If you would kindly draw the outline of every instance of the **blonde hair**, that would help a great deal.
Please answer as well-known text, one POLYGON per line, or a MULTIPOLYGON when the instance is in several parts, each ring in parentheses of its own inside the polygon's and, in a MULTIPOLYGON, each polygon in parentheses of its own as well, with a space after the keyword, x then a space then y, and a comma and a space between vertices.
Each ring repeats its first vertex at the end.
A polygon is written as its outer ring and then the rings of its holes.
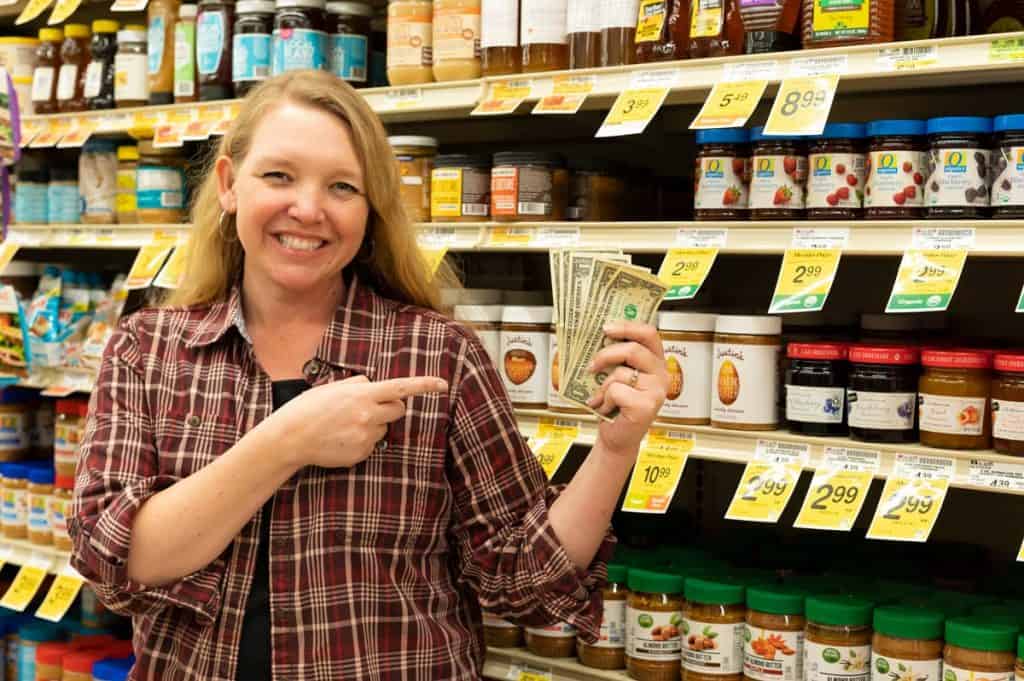
POLYGON ((253 133, 264 116, 276 106, 286 101, 321 110, 334 115, 350 127, 353 144, 364 174, 365 192, 370 208, 363 248, 347 269, 353 269, 363 282, 368 282, 382 295, 402 302, 443 312, 439 289, 459 286, 457 275, 447 262, 442 263, 433 277, 420 253, 414 229, 400 200, 401 188, 397 165, 383 125, 358 92, 339 78, 322 71, 295 71, 269 79, 248 94, 236 120, 204 165, 202 180, 191 209, 192 226, 182 285, 170 293, 164 303, 174 306, 192 306, 224 301, 241 274, 245 252, 238 240, 234 216, 222 214, 214 165, 218 157, 227 156, 238 168, 250 149, 253 133))

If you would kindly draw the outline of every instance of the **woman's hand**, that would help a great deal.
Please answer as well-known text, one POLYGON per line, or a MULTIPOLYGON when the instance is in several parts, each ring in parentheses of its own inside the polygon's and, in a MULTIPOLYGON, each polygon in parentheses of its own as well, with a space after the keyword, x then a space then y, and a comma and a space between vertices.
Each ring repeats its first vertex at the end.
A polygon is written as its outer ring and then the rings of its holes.
POLYGON ((661 338, 653 326, 634 322, 616 321, 605 327, 605 333, 609 338, 620 341, 605 348, 596 355, 590 368, 594 373, 614 368, 588 404, 600 413, 608 415, 618 408, 619 412, 613 422, 602 421, 599 427, 598 439, 608 451, 624 456, 634 457, 638 451, 640 443, 655 419, 665 399, 669 383, 661 338))

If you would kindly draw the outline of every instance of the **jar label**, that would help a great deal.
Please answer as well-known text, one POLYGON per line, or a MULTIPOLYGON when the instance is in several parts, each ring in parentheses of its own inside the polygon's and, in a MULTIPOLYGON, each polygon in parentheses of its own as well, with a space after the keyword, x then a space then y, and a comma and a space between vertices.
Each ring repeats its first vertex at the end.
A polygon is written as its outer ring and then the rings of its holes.
POLYGON ((480 58, 480 40, 481 18, 479 10, 474 11, 468 6, 457 9, 442 8, 435 5, 433 20, 433 60, 435 64, 445 61, 458 60, 471 60, 480 58))
POLYGON ((67 526, 67 513, 69 512, 70 500, 55 495, 47 498, 48 520, 49 525, 55 537, 68 537, 67 526))
POLYGON ((748 624, 745 628, 744 637, 744 675, 758 681, 803 681, 804 631, 781 631, 757 628, 748 624))
POLYGON ((625 647, 626 605, 626 600, 609 600, 604 600, 604 606, 598 641, 591 646, 601 648, 621 648, 625 647))
POLYGON ((356 34, 339 34, 330 36, 329 70, 336 76, 350 82, 366 83, 368 70, 368 41, 365 36, 356 34))
POLYGON ((530 634, 553 638, 573 638, 577 635, 577 631, 575 627, 566 623, 563 622, 539 628, 535 627, 528 627, 524 630, 530 634))
POLYGON ((715 343, 714 348, 713 383, 711 387, 711 416, 713 421, 742 424, 769 425, 777 423, 778 419, 777 407, 778 399, 777 389, 778 363, 780 349, 779 345, 747 345, 715 343))
POLYGON ((640 4, 640 0, 605 0, 601 4, 600 19, 601 29, 620 28, 634 29, 638 23, 638 12, 640 4))
POLYGON ((549 377, 549 333, 545 331, 531 332, 501 332, 501 372, 512 403, 539 404, 546 404, 547 400, 549 377))
POLYGON ((675 341, 665 340, 663 346, 669 378, 669 388, 659 416, 665 418, 706 419, 710 417, 711 407, 711 377, 713 344, 709 342, 691 341, 675 341))
POLYGON ((991 153, 987 150, 966 148, 964 149, 933 149, 928 156, 928 178, 925 188, 925 206, 989 206, 989 190, 991 153))
POLYGON ((860 391, 848 388, 847 395, 848 422, 851 427, 884 430, 912 430, 914 426, 917 393, 891 393, 860 391))
POLYGON ((515 216, 518 193, 518 169, 513 167, 506 168, 493 168, 491 175, 491 213, 495 216, 515 216))
POLYGON ((634 39, 636 43, 660 41, 668 10, 666 0, 641 0, 634 21, 636 28, 634 39))
POLYGON ((117 174, 116 212, 121 213, 130 213, 136 211, 137 207, 136 192, 136 170, 119 170, 117 174))
POLYGON ((835 424, 842 424, 845 410, 845 389, 841 387, 817 387, 786 385, 786 418, 790 421, 810 423, 835 424))
POLYGON ((432 170, 431 185, 431 217, 461 217, 465 216, 484 217, 488 215, 490 200, 490 178, 487 173, 474 169, 467 172, 459 168, 441 168, 432 170))
POLYGON ((1005 400, 993 398, 991 402, 993 425, 993 437, 1001 439, 1018 440, 1024 441, 1024 402, 1005 400))
POLYGON ((627 640, 626 655, 640 660, 657 661, 672 661, 679 663, 682 649, 682 641, 680 628, 683 624, 683 617, 681 611, 661 612, 654 612, 637 609, 627 606, 626 612, 627 640))
POLYGON ((519 628, 517 626, 499 617, 486 613, 482 613, 483 626, 494 628, 513 629, 519 628))
POLYGON ((276 75, 294 70, 323 70, 327 68, 327 36, 325 32, 307 29, 275 29, 273 33, 272 46, 272 73, 276 75))
POLYGON ((115 100, 120 101, 147 101, 149 94, 148 89, 147 58, 145 54, 119 53, 115 56, 115 100))
POLYGON ((81 200, 78 189, 77 182, 65 183, 51 182, 48 187, 48 222, 52 224, 75 224, 79 222, 81 211, 81 200))
POLYGON ((1013 673, 1009 672, 1000 673, 976 671, 965 669, 946 663, 942 666, 943 681, 1012 681, 1013 673))
POLYGON ((521 44, 525 46, 535 44, 567 44, 567 2, 563 0, 559 2, 553 2, 549 0, 521 0, 521 44))
POLYGON ((47 502, 50 496, 35 494, 29 495, 28 525, 31 532, 50 532, 50 527, 49 517, 47 511, 47 502))
POLYGON ((908 660, 879 655, 878 651, 873 651, 872 662, 872 681, 942 681, 942 660, 908 660))
POLYGON ((178 23, 175 27, 174 41, 175 39, 174 58, 175 69, 174 78, 174 97, 192 97, 196 96, 195 87, 196 68, 195 61, 196 27, 194 23, 178 23))
MULTIPOLYGON (((505 47, 518 48, 518 27, 519 21, 517 0, 482 0, 482 25, 481 44, 483 48, 498 47, 505 47)), ((631 21, 635 22, 635 12, 631 21)))
POLYGON ((92 61, 87 65, 84 89, 84 96, 87 98, 94 98, 99 96, 101 92, 104 73, 104 64, 100 61, 92 61))
POLYGON ((78 66, 74 64, 63 64, 60 69, 58 77, 57 94, 58 101, 68 101, 74 99, 78 72, 78 66))
POLYGON ((147 45, 148 67, 148 74, 155 77, 160 71, 164 56, 165 46, 165 19, 163 15, 158 15, 151 18, 148 29, 147 45))
POLYGON ((928 155, 924 152, 909 151, 873 151, 869 153, 864 203, 866 207, 920 207, 924 205, 924 182, 928 155))
POLYGON ((995 157, 993 171, 994 179, 992 188, 991 207, 1016 206, 1024 206, 1024 147, 1003 147, 993 152, 995 157))
POLYGON ((871 0, 813 0, 812 41, 822 41, 862 37, 868 35, 870 27, 871 15, 871 0))
POLYGON ((598 33, 601 29, 601 18, 603 7, 596 9, 589 0, 568 0, 567 17, 567 34, 590 33, 598 33))
POLYGON ((806 681, 870 681, 870 671, 871 645, 857 646, 823 644, 807 640, 805 644, 805 661, 804 665, 806 681))
POLYGON ((563 409, 578 410, 578 406, 564 398, 558 393, 561 377, 560 368, 561 366, 557 343, 557 335, 551 332, 550 337, 549 351, 551 379, 548 383, 547 404, 549 408, 553 407, 563 409))
POLYGON ((185 180, 183 171, 179 169, 157 166, 139 166, 137 174, 137 203, 138 209, 184 209, 184 192, 185 180))
POLYGON ((0 452, 14 452, 27 450, 31 444, 31 419, 27 414, 19 413, 8 413, 0 417, 0 452))
POLYGON ((33 75, 32 93, 31 98, 33 102, 49 102, 53 89, 55 73, 54 67, 48 66, 41 66, 35 68, 33 75))
POLYGON ((778 155, 776 156, 753 156, 753 173, 750 190, 750 208, 755 209, 805 209, 805 187, 807 176, 807 157, 778 155))
POLYGON ((695 206, 696 210, 733 209, 747 209, 749 204, 749 185, 750 163, 749 159, 733 157, 704 157, 699 159, 695 191, 695 206))
POLYGON ((920 426, 921 431, 946 434, 978 436, 982 434, 987 399, 983 398, 967 398, 936 395, 921 393, 918 399, 920 426))
POLYGON ((271 69, 271 50, 272 36, 268 34, 237 34, 233 37, 232 70, 232 78, 235 83, 266 80, 270 75, 271 69))
POLYGON ((14 193, 15 209, 15 214, 12 219, 15 223, 30 224, 42 224, 48 221, 48 188, 46 183, 19 182, 14 193))
POLYGON ((389 15, 387 29, 387 68, 432 66, 433 61, 433 36, 431 11, 429 7, 423 12, 416 14, 405 13, 401 15, 397 14, 396 5, 392 3, 389 7, 389 15))
POLYGON ((208 11, 201 14, 198 18, 196 32, 197 36, 196 57, 198 71, 201 76, 216 76, 219 70, 222 57, 225 47, 225 38, 226 34, 224 13, 219 11, 208 11))
POLYGON ((745 624, 715 624, 697 621, 686 618, 683 624, 683 633, 685 641, 683 648, 683 667, 689 672, 714 675, 731 675, 743 673, 743 655, 745 624))
POLYGON ((695 0, 691 7, 691 30, 690 34, 692 38, 715 38, 721 33, 723 12, 723 0, 695 0))
POLYGON ((866 159, 864 154, 846 153, 812 154, 809 158, 809 177, 807 203, 807 208, 858 208, 862 207, 865 177, 866 159))
POLYGON ((27 490, 23 489, 13 489, 5 488, 3 492, 2 510, 0 517, 4 526, 11 527, 21 527, 26 525, 27 519, 27 490))
POLYGON ((553 176, 552 171, 527 167, 494 168, 491 173, 491 190, 492 216, 514 216, 551 217, 553 212, 553 176))

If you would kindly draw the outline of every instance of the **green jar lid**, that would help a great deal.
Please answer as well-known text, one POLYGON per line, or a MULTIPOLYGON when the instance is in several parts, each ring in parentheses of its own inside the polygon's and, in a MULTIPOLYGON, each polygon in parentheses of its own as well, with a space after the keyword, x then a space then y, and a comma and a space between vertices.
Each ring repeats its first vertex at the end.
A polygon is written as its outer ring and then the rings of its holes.
POLYGON ((1015 619, 1024 621, 1024 601, 1019 601, 1009 600, 996 603, 991 603, 979 606, 974 608, 971 614, 980 616, 991 617, 995 616, 1001 618, 1010 617, 1015 619))
POLYGON ((1019 636, 1018 643, 1018 658, 1024 661, 1024 632, 1019 636))
POLYGON ((982 617, 970 617, 950 619, 946 622, 945 635, 946 642, 951 645, 972 650, 995 652, 1012 652, 1018 635, 1018 628, 1010 624, 992 620, 982 617))
POLYGON ((612 563, 607 565, 608 582, 621 584, 627 581, 629 570, 626 565, 612 563))
POLYGON ((733 582, 690 577, 685 582, 685 594, 687 601, 698 603, 709 604, 731 605, 744 604, 745 600, 745 587, 741 584, 733 582))
POLYGON ((808 621, 820 624, 836 626, 869 626, 872 620, 873 602, 857 598, 845 596, 813 596, 806 599, 806 613, 808 621))
POLYGON ((754 611, 780 615, 803 615, 805 608, 806 593, 802 591, 781 586, 756 586, 747 589, 747 606, 750 610, 754 611))
POLYGON ((47 622, 32 622, 22 625, 18 630, 18 636, 22 641, 41 642, 46 642, 63 639, 63 629, 59 625, 47 622))
POLYGON ((678 595, 684 593, 684 579, 678 575, 639 569, 629 570, 628 579, 628 586, 631 591, 645 593, 678 595))
POLYGON ((886 636, 903 639, 920 640, 937 640, 943 638, 944 615, 940 612, 921 608, 888 605, 874 609, 873 627, 876 632, 886 636))

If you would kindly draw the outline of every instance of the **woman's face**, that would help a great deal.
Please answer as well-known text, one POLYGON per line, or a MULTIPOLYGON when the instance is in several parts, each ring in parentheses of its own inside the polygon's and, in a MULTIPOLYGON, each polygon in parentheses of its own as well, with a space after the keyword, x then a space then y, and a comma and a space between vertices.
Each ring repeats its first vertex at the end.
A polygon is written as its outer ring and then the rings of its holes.
POLYGON ((250 151, 238 166, 223 156, 217 163, 221 205, 226 212, 235 214, 239 239, 245 253, 245 282, 248 290, 272 291, 283 297, 329 291, 338 284, 340 271, 352 261, 359 250, 365 234, 369 210, 364 179, 347 124, 327 112, 286 101, 265 114, 254 131, 250 151))

